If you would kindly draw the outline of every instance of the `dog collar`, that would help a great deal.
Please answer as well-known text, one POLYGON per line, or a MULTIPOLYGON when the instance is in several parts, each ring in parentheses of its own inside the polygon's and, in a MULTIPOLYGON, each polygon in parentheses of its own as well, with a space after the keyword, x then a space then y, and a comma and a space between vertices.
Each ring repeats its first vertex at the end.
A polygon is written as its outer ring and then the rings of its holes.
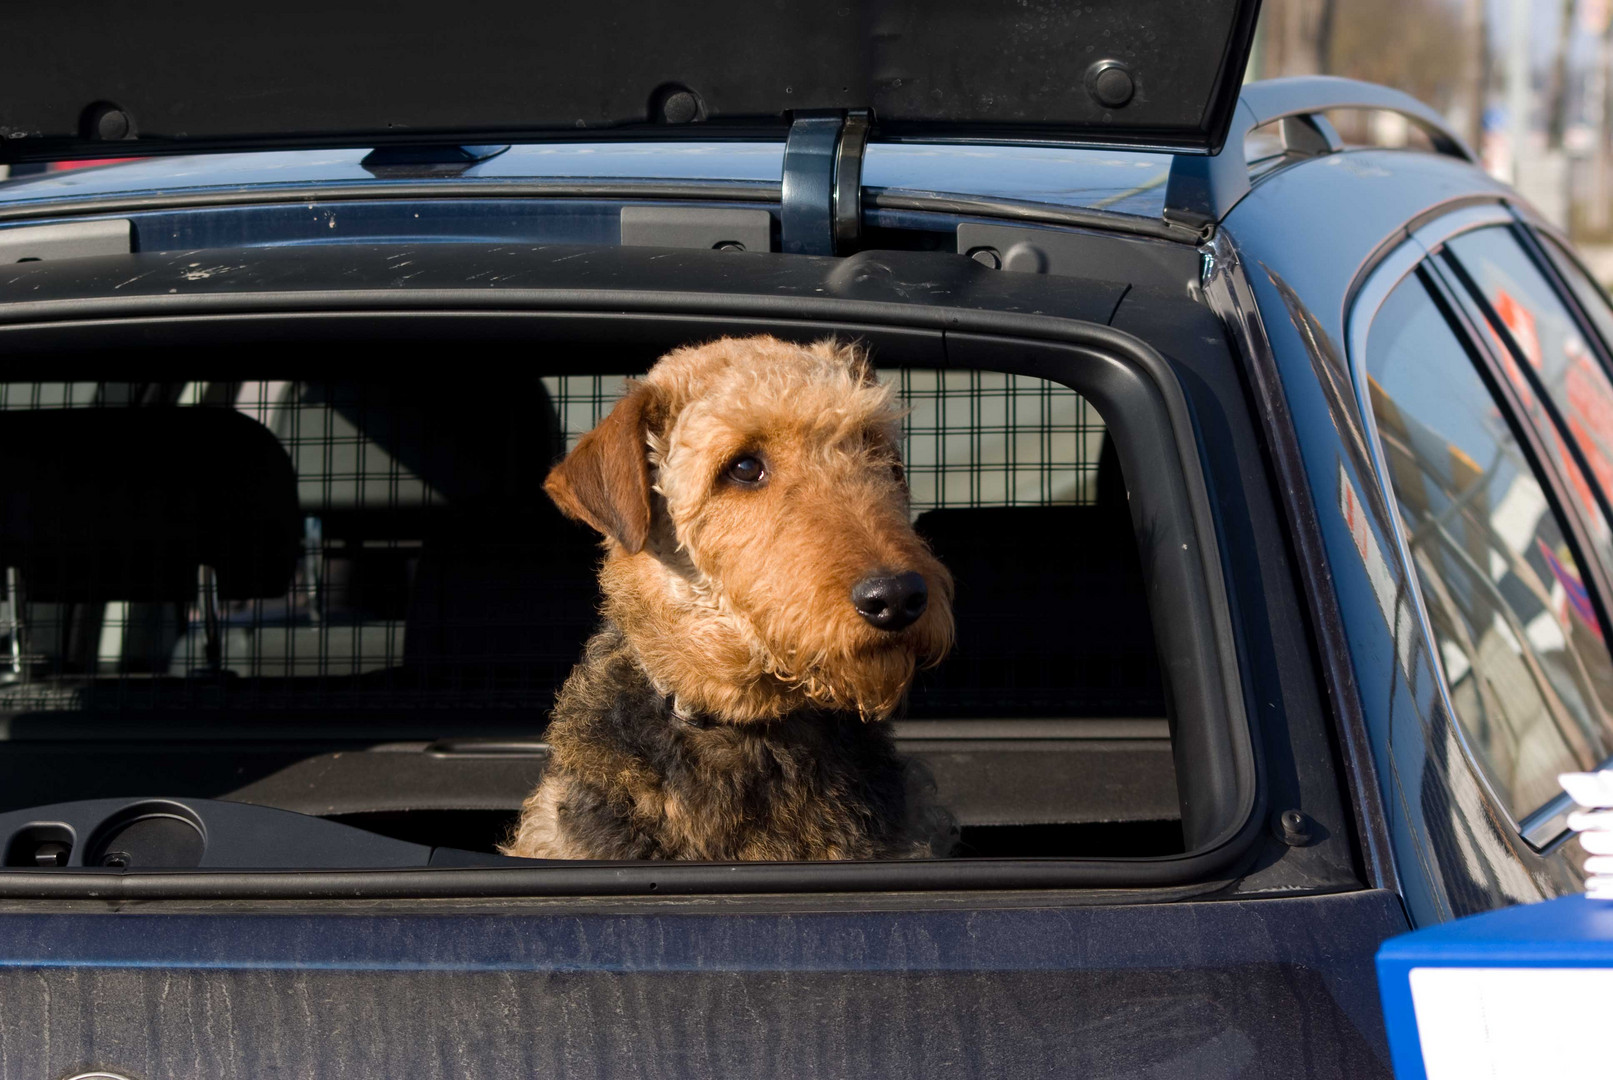
POLYGON ((666 698, 667 706, 674 720, 686 727, 698 730, 708 730, 714 726, 715 721, 698 713, 688 709, 672 694, 667 694, 666 698))

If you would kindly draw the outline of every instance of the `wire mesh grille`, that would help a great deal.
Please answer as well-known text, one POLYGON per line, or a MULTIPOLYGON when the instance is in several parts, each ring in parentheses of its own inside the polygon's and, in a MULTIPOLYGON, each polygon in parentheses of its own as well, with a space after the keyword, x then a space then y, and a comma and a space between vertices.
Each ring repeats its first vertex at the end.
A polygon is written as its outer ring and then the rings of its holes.
MULTIPOLYGON (((130 582, 142 568, 99 555, 82 569, 88 584, 50 599, 24 542, 7 531, 0 541, 6 588, 0 611, 0 712, 144 707, 416 709, 433 706, 546 708, 596 615, 593 537, 534 525, 547 508, 534 483, 541 470, 600 420, 620 395, 624 376, 561 375, 541 378, 544 394, 502 396, 398 385, 259 381, 163 383, 63 382, 0 383, 0 411, 207 409, 233 411, 272 433, 294 473, 297 549, 285 562, 282 588, 243 596, 220 569, 200 564, 182 591, 130 582)), ((915 516, 935 509, 1028 506, 1088 506, 1094 501, 1104 424, 1079 394, 1044 380, 990 371, 882 370, 907 404, 903 449, 915 516)), ((124 457, 133 448, 105 444, 96 460, 138 492, 169 500, 221 447, 191 446, 166 463, 124 457)), ((222 492, 188 493, 206 519, 222 492)), ((103 554, 119 547, 119 536, 93 536, 85 542, 103 554)))
MULTIPOLYGON (((937 508, 1033 505, 1088 505, 1094 500, 1098 458, 1105 432, 1103 421, 1083 396, 1060 384, 1033 377, 978 370, 902 369, 880 369, 880 378, 896 385, 908 411, 903 423, 902 453, 915 515, 937 508)), ((625 376, 561 376, 542 379, 560 415, 567 450, 602 418, 620 396, 625 376)))

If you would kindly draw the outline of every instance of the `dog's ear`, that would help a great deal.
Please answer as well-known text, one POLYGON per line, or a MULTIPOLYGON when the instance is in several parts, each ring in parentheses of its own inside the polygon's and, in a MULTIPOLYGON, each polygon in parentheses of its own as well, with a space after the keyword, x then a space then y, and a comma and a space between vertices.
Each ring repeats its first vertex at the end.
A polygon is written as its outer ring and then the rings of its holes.
POLYGON ((878 383, 878 376, 871 356, 860 344, 853 342, 838 347, 838 353, 847 364, 858 382, 863 385, 872 385, 878 383))
POLYGON ((809 347, 809 351, 826 360, 838 362, 845 365, 859 384, 870 385, 878 382, 877 372, 868 351, 858 342, 843 342, 833 337, 817 340, 809 347))
POLYGON ((572 451, 549 472, 543 487, 563 513, 581 521, 620 544, 631 555, 643 550, 651 523, 651 482, 648 458, 648 429, 660 407, 659 393, 643 384, 629 384, 629 391, 594 429, 584 435, 572 451))

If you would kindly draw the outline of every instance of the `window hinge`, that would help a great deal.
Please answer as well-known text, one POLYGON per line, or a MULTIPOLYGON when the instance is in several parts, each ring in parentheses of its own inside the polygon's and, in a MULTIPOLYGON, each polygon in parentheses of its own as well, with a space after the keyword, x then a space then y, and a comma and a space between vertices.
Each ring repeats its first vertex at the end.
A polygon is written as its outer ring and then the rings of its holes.
POLYGON ((855 246, 861 233, 862 166, 872 121, 869 110, 795 113, 787 136, 783 166, 780 228, 782 250, 787 253, 826 255, 849 253, 855 246))

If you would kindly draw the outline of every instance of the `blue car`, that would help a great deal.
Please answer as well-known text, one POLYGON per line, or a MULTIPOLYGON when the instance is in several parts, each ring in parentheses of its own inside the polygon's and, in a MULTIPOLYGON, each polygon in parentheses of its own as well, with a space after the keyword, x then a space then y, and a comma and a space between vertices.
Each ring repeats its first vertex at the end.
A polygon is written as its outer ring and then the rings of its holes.
POLYGON ((1364 1078, 1393 1075, 1373 956, 1390 936, 1584 887, 1558 776, 1613 759, 1613 311, 1570 247, 1422 104, 1386 88, 1322 77, 1242 84, 1257 0, 699 5, 353 4, 295 11, 174 0, 158 5, 33 6, 8 13, 0 110, 0 480, 0 1077, 990 1076, 1364 1078), (596 543, 542 496, 543 474, 661 354, 688 342, 755 333, 861 341, 907 405, 902 450, 916 527, 957 578, 955 651, 915 683, 894 733, 962 827, 953 857, 889 862, 758 863, 526 861, 496 851, 544 769, 547 711, 597 618, 596 543), (1405 145, 1355 145, 1339 133, 1367 112, 1393 117, 1405 145), (112 158, 121 164, 43 171, 39 163, 112 158))

